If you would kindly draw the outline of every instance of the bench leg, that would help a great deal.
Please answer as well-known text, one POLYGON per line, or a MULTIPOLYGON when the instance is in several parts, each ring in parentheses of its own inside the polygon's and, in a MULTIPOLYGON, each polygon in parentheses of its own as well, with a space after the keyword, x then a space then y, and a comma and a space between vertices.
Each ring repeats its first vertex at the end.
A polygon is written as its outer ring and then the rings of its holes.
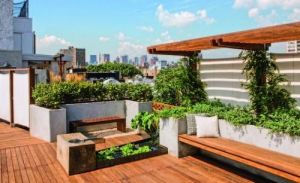
POLYGON ((121 122, 117 122, 117 130, 122 132, 126 132, 126 121, 119 121, 121 122))

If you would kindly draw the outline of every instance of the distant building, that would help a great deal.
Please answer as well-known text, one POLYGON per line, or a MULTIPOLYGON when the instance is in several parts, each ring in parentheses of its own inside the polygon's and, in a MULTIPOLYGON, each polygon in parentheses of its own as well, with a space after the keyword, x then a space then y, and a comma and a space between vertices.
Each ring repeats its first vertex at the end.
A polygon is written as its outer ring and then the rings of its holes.
POLYGON ((287 52, 290 53, 296 53, 300 52, 300 41, 299 40, 297 41, 291 41, 287 43, 287 52))
POLYGON ((86 53, 85 49, 77 48, 71 46, 66 49, 61 49, 60 52, 61 53, 65 55, 70 56, 72 57, 72 61, 71 64, 67 65, 67 67, 71 67, 76 68, 84 67, 86 64, 86 53))
POLYGON ((138 66, 139 64, 139 58, 138 57, 134 57, 134 65, 138 66))
POLYGON ((90 60, 89 64, 94 65, 98 64, 97 63, 97 55, 90 55, 90 60))
POLYGON ((128 55, 125 55, 121 56, 121 62, 125 64, 128 64, 129 63, 129 59, 128 55))
POLYGON ((118 55, 115 60, 116 63, 120 63, 120 57, 118 55))
POLYGON ((103 54, 103 56, 102 63, 106 63, 110 62, 110 54, 103 54))
POLYGON ((143 67, 144 67, 148 64, 147 59, 147 55, 143 55, 142 57, 141 55, 140 62, 140 66, 143 67))

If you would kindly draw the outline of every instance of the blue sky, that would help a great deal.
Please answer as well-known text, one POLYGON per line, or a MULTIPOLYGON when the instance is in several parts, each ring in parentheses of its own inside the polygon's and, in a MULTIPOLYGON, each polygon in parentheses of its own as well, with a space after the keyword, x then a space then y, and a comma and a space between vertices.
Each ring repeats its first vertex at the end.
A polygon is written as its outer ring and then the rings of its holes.
MULTIPOLYGON (((231 32, 264 26, 295 21, 300 19, 300 0, 186 0, 174 1, 166 0, 42 0, 30 0, 30 15, 33 19, 33 27, 37 35, 37 49, 38 53, 49 54, 53 54, 62 48, 72 45, 78 47, 87 49, 87 55, 91 54, 110 53, 113 58, 119 55, 128 54, 131 56, 139 56, 146 53, 146 47, 155 44, 200 37, 208 35, 231 32)), ((209 52, 204 52, 204 55, 209 57, 232 56, 238 52, 226 49, 209 52)), ((285 51, 284 44, 279 44, 272 47, 274 51, 285 51)))

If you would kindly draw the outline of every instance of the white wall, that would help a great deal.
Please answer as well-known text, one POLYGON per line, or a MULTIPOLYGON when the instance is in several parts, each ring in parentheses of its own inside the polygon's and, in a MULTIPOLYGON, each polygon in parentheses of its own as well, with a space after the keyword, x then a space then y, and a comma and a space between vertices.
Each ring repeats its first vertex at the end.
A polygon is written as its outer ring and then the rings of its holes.
POLYGON ((14 32, 14 49, 17 50, 22 51, 23 54, 34 54, 34 34, 32 30, 32 19, 30 18, 16 17, 15 16, 13 20, 14 32))
MULTIPOLYGON (((249 103, 249 96, 247 91, 241 86, 241 82, 245 82, 245 78, 242 74, 242 70, 244 66, 243 61, 237 58, 228 58, 224 59, 205 59, 201 62, 200 66, 200 70, 201 78, 207 85, 206 91, 211 99, 217 98, 226 103, 229 103, 237 105, 244 105, 249 103)), ((300 105, 300 54, 275 54, 276 61, 282 74, 286 74, 286 77, 289 81, 291 85, 286 87, 291 92, 293 97, 297 100, 299 107, 300 105)))
POLYGON ((0 0, 0 49, 5 50, 13 50, 13 8, 13 1, 11 0, 0 0))

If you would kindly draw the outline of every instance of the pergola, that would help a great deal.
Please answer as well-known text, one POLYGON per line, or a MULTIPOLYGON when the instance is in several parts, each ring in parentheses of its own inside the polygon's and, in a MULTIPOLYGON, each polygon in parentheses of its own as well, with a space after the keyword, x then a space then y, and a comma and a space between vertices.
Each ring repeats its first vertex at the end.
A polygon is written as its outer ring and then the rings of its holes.
POLYGON ((228 48, 248 50, 257 50, 268 49, 271 43, 284 42, 296 40, 300 40, 300 22, 294 22, 296 23, 285 24, 255 29, 237 32, 225 34, 211 36, 182 41, 170 43, 151 46, 147 48, 150 54, 174 55, 183 56, 189 56, 195 53, 205 50, 221 48, 228 48))

